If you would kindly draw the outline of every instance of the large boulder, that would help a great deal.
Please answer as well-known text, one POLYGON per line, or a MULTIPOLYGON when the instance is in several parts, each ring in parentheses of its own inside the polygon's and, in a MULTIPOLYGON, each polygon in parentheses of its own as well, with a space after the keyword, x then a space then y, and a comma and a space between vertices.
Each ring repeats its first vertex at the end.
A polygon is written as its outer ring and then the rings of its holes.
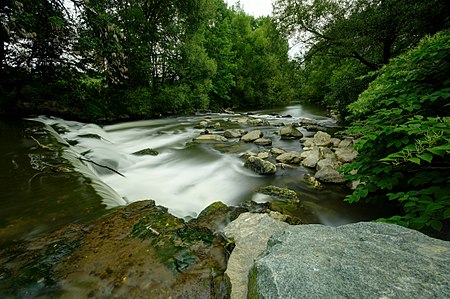
MULTIPOLYGON (((227 298, 229 291, 229 281, 225 275, 227 256, 224 238, 200 224, 208 220, 190 224, 168 213, 167 209, 155 205, 155 201, 141 201, 111 210, 101 217, 87 224, 72 223, 44 236, 18 244, 9 248, 0 248, 0 298, 191 298, 227 298)), ((201 217, 208 217, 202 213, 201 217)))
POLYGON ((255 130, 248 133, 241 137, 241 140, 245 142, 253 142, 258 139, 262 137, 263 137, 263 135, 262 131, 258 130, 255 130))
POLYGON ((289 164, 300 164, 302 159, 301 154, 301 153, 293 151, 286 153, 284 153, 276 157, 276 160, 282 163, 289 164))
POLYGON ((248 157, 244 165, 244 167, 248 168, 259 174, 263 175, 274 174, 276 173, 276 165, 268 161, 266 161, 258 157, 253 156, 249 156, 251 157, 248 157))
POLYGON ((226 273, 230 279, 232 285, 231 298, 236 299, 247 298, 248 273, 253 264, 254 259, 266 249, 268 240, 273 234, 282 232, 289 225, 271 218, 266 214, 260 214, 244 213, 239 216, 237 220, 232 222, 224 228, 224 232, 227 238, 234 240, 236 245, 228 261, 226 273))
POLYGON ((257 258, 249 274, 248 298, 392 298, 450 298, 450 242, 434 239, 416 231, 395 225, 383 223, 355 223, 334 228, 321 225, 306 225, 290 226, 281 234, 276 234, 269 240, 266 252, 257 258))
POLYGON ((298 139, 303 137, 303 134, 293 125, 283 127, 280 131, 280 135, 282 139, 298 139))

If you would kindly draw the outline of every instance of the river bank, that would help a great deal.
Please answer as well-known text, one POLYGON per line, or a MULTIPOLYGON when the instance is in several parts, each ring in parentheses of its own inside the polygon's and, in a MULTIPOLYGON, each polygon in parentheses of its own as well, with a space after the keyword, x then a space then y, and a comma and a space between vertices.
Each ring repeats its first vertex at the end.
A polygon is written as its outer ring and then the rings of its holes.
MULTIPOLYGON (((211 291, 211 277, 221 277, 226 267, 228 241, 221 237, 221 229, 243 211, 265 213, 292 224, 320 223, 335 226, 379 217, 372 206, 350 205, 343 202, 347 186, 325 183, 319 188, 304 178, 314 176, 317 169, 290 161, 276 161, 283 152, 303 154, 314 147, 304 145, 320 130, 333 132, 337 124, 322 112, 318 114, 300 106, 292 106, 277 112, 206 114, 193 116, 125 123, 101 127, 97 125, 46 117, 31 119, 36 125, 32 126, 28 123, 16 132, 18 152, 11 137, 11 145, 2 156, 10 175, 3 178, 5 186, 10 182, 12 191, 1 195, 11 203, 1 230, 3 239, 1 284, 8 290, 14 284, 18 290, 24 288, 34 294, 65 292, 64 279, 71 276, 70 267, 60 266, 70 260, 80 262, 87 251, 96 253, 89 261, 104 261, 102 273, 87 271, 89 262, 82 267, 82 281, 93 279, 104 286, 103 292, 122 292, 122 285, 112 273, 124 273, 111 268, 110 263, 117 262, 117 257, 110 254, 116 245, 122 248, 121 259, 127 260, 125 252, 134 248, 156 247, 152 242, 162 236, 161 223, 147 222, 156 220, 147 215, 157 206, 158 215, 164 215, 162 229, 171 228, 167 238, 174 241, 177 248, 169 258, 176 263, 186 263, 195 273, 202 255, 220 250, 221 265, 213 276, 200 275, 205 287, 200 292, 211 291), (262 160, 273 161, 277 172, 273 175, 262 175, 245 166, 247 159, 255 155, 262 160), (16 172, 22 173, 20 185, 26 182, 23 197, 9 177, 16 172), (266 139, 265 143, 244 140, 243 136, 256 131, 266 139), (300 142, 298 136, 286 136, 284 128, 296 129, 305 139, 300 142), (93 220, 104 215, 110 220, 136 214, 124 222, 93 220), (149 239, 139 246, 140 236, 132 233, 143 228, 149 239), (204 244, 204 237, 215 245, 199 252, 197 242, 204 244), (217 226, 198 230, 202 217, 217 226), (142 199, 153 199, 152 204, 136 210, 142 199), (183 234, 193 226, 193 232, 201 234, 193 239, 183 234), (225 220, 207 206, 218 208, 225 220), (23 208, 27 203, 37 201, 37 205, 23 208), (197 140, 206 136, 213 136, 214 140, 197 140), (242 132, 242 136, 233 136, 233 131, 242 132), (23 272, 25 276, 16 279, 16 274, 23 272), (192 250, 197 254, 184 255, 192 250), (45 194, 45 199, 38 201, 45 194)), ((140 280, 134 277, 142 265, 133 268, 137 261, 132 261, 128 272, 131 285, 141 285, 140 280)), ((226 280, 214 284, 214 290, 226 288, 226 280)), ((154 260, 163 269, 168 267, 163 260, 154 260)), ((183 275, 168 279, 173 282, 182 279, 183 275)), ((75 292, 88 292, 89 286, 75 292)))

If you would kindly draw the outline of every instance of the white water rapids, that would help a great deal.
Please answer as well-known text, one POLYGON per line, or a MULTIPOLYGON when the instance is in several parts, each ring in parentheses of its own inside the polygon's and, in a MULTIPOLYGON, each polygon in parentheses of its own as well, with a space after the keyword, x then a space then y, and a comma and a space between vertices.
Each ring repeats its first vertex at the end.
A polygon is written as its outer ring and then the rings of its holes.
MULTIPOLYGON (((102 194, 105 204, 110 207, 145 199, 154 199, 157 204, 167 207, 172 214, 181 217, 196 217, 206 206, 218 201, 235 206, 250 200, 261 200, 254 191, 261 186, 272 185, 291 188, 301 194, 301 199, 309 201, 320 221, 327 224, 335 225, 353 221, 346 211, 338 212, 320 205, 327 202, 342 209, 342 192, 326 191, 319 194, 298 178, 311 171, 302 167, 292 170, 279 170, 276 176, 261 176, 243 167, 244 161, 238 156, 247 151, 258 151, 265 148, 250 144, 245 144, 236 140, 229 140, 225 146, 225 150, 212 144, 192 143, 192 139, 200 135, 202 129, 193 128, 204 119, 221 126, 213 132, 219 134, 229 127, 250 130, 258 129, 263 131, 265 136, 272 138, 274 146, 290 150, 302 151, 299 141, 283 141, 275 132, 280 129, 273 126, 251 127, 246 124, 237 124, 236 119, 244 117, 239 114, 210 114, 189 117, 182 117, 130 122, 101 127, 97 125, 65 120, 57 118, 41 117, 34 119, 55 128, 63 139, 73 145, 66 150, 83 159, 85 166, 105 185, 99 189, 108 190, 102 194), (143 149, 153 149, 159 152, 157 156, 132 154, 143 149)), ((311 118, 329 126, 334 124, 333 120, 323 115, 308 113, 299 104, 277 111, 281 114, 290 114, 289 118, 262 112, 251 117, 257 119, 264 119, 272 122, 297 123, 301 117, 311 118)), ((305 136, 314 134, 301 128, 305 136)))

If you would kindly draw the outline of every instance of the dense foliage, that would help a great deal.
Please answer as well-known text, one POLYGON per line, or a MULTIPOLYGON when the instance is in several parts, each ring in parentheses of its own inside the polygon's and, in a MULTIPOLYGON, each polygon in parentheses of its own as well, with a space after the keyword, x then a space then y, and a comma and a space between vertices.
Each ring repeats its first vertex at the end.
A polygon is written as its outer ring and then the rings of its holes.
POLYGON ((221 0, 156 1, 150 0, 99 0, 81 1, 23 0, 17 1, 7 0, 0 5, 1 27, 1 62, 0 111, 9 115, 16 113, 51 113, 92 120, 106 119, 151 117, 156 115, 203 109, 243 108, 260 107, 286 103, 292 99, 293 93, 288 81, 293 77, 293 68, 287 54, 288 41, 279 31, 271 17, 255 18, 245 14, 239 6, 230 8, 221 0))
POLYGON ((402 207, 402 214, 384 220, 419 229, 430 227, 436 230, 441 230, 444 222, 450 218, 450 37, 449 30, 424 39, 416 48, 394 59, 378 72, 378 76, 349 108, 351 114, 348 118, 352 123, 345 133, 359 136, 356 147, 360 154, 354 162, 344 168, 349 178, 362 182, 347 200, 353 202, 366 198, 375 198, 394 201, 402 207))
POLYGON ((366 76, 361 81, 361 76, 378 69, 388 63, 390 59, 417 45, 420 39, 428 34, 433 34, 449 26, 450 5, 448 1, 440 0, 419 0, 415 1, 405 0, 317 0, 313 1, 295 0, 276 0, 275 5, 275 16, 282 32, 290 35, 300 44, 303 51, 298 59, 300 76, 304 79, 299 94, 301 100, 322 103, 339 110, 344 119, 347 114, 347 105, 355 101, 360 93, 366 89, 370 81, 375 78, 366 76))

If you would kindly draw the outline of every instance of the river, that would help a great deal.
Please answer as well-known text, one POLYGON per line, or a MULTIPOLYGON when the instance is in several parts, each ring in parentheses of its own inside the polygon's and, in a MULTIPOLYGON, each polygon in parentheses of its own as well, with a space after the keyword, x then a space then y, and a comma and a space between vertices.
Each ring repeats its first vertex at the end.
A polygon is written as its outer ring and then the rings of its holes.
MULTIPOLYGON (((144 199, 154 199, 157 204, 167 207, 170 213, 187 219, 196 217, 202 210, 213 202, 220 201, 228 205, 238 206, 253 200, 260 202, 268 199, 256 192, 259 187, 270 185, 290 188, 296 192, 309 215, 299 215, 312 223, 321 223, 334 226, 374 218, 372 208, 361 205, 348 205, 343 200, 348 191, 345 187, 337 185, 327 185, 324 190, 314 190, 301 179, 305 173, 314 173, 303 167, 292 169, 279 169, 275 176, 261 176, 243 167, 244 162, 239 156, 246 151, 258 151, 264 148, 235 140, 224 143, 195 143, 191 141, 205 129, 196 128, 201 121, 207 121, 216 127, 212 130, 219 133, 228 128, 258 129, 273 140, 273 146, 289 150, 303 151, 299 140, 281 140, 276 133, 279 129, 272 123, 298 123, 301 118, 311 118, 332 130, 336 123, 320 108, 296 104, 282 108, 253 112, 249 117, 270 121, 271 125, 253 127, 239 122, 243 114, 218 114, 210 113, 188 116, 128 122, 102 126, 42 116, 13 123, 0 123, 0 164, 2 171, 0 175, 2 190, 0 197, 0 245, 5 245, 15 241, 32 238, 68 223, 90 220, 117 206, 144 199), (159 155, 139 155, 133 154, 144 149, 154 149, 159 155)), ((300 127, 306 137, 315 134, 300 127)))

